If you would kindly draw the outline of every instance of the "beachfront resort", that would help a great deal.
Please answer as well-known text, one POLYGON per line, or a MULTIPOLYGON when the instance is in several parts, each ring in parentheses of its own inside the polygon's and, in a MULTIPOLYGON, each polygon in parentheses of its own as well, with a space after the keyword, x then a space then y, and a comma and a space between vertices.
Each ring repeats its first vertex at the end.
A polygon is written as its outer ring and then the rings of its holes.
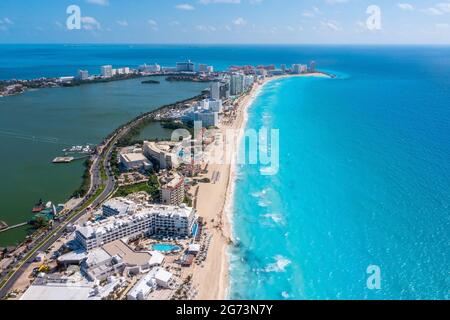
MULTIPOLYGON (((101 67, 101 75, 91 77, 86 70, 80 70, 77 76, 61 78, 66 84, 103 80, 125 80, 129 75, 138 76, 167 75, 167 81, 203 81, 209 88, 196 98, 151 112, 126 125, 126 130, 147 120, 160 122, 172 129, 181 129, 183 134, 172 140, 152 140, 136 141, 127 136, 121 138, 113 146, 113 154, 106 167, 111 171, 114 188, 105 201, 88 207, 87 211, 74 223, 67 224, 61 237, 44 252, 37 252, 35 259, 15 283, 8 297, 14 299, 32 300, 37 299, 90 300, 111 299, 118 300, 187 299, 225 298, 227 274, 226 250, 232 241, 224 209, 233 168, 230 164, 208 163, 209 156, 219 148, 226 129, 240 129, 244 124, 246 109, 256 94, 255 90, 268 80, 286 76, 315 74, 315 62, 308 65, 295 64, 291 67, 281 66, 233 66, 224 72, 215 72, 212 66, 185 61, 168 68, 157 65, 143 65, 136 69, 126 67, 115 69, 109 65, 101 67), (200 128, 195 128, 194 124, 200 124, 200 128)), ((13 250, 3 261, 4 270, 10 269, 18 260, 13 250)), ((59 217, 48 217, 62 222, 69 211, 65 209, 59 217)), ((93 159, 102 152, 103 145, 88 155, 93 159)), ((52 224, 46 232, 51 232, 52 224)))

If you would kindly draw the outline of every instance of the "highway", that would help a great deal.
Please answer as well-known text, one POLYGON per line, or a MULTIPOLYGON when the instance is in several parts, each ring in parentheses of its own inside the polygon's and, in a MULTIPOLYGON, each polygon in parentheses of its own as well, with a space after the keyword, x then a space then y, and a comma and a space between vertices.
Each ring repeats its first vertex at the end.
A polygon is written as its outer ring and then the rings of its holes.
POLYGON ((34 262, 38 253, 49 249, 64 233, 68 224, 72 224, 88 212, 86 208, 78 212, 86 203, 91 197, 95 195, 99 187, 103 184, 105 185, 104 189, 92 202, 91 207, 94 208, 103 202, 111 196, 115 190, 115 180, 109 166, 109 162, 116 142, 128 130, 120 130, 114 138, 113 136, 105 146, 100 154, 96 156, 91 167, 91 180, 90 189, 81 202, 69 212, 66 215, 67 218, 61 222, 55 222, 51 231, 43 240, 32 247, 27 253, 24 260, 20 261, 15 267, 15 271, 7 277, 0 290, 0 297, 5 297, 11 289, 16 281, 22 276, 30 264, 34 262), (102 181, 101 176, 101 169, 102 165, 105 170, 107 177, 107 181, 102 181))
POLYGON ((160 108, 141 115, 132 120, 125 125, 118 129, 105 141, 104 145, 99 154, 94 157, 90 172, 91 181, 89 190, 80 203, 69 212, 65 216, 64 220, 59 222, 55 221, 51 231, 40 239, 36 240, 28 251, 23 259, 16 263, 12 269, 15 271, 8 273, 0 283, 0 298, 5 297, 12 288, 14 284, 23 274, 31 263, 35 261, 37 254, 50 248, 64 233, 68 224, 72 224, 86 214, 88 210, 86 204, 88 201, 92 201, 90 207, 94 208, 105 201, 114 193, 116 186, 116 181, 109 165, 110 160, 116 143, 132 128, 142 120, 146 118, 150 118, 154 119, 155 114, 168 111, 205 97, 203 94, 195 97, 164 106, 160 108), (107 177, 106 181, 102 181, 101 173, 103 167, 107 177), (104 188, 101 193, 97 195, 98 188, 104 185, 104 188))

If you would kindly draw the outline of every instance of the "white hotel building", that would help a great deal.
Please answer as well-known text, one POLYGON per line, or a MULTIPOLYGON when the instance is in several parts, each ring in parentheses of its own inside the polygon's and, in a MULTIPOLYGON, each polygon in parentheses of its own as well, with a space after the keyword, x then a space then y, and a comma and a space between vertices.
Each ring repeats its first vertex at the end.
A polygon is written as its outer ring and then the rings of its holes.
POLYGON ((92 223, 88 222, 76 228, 76 240, 87 250, 102 246, 110 242, 127 237, 133 238, 142 235, 160 235, 170 237, 187 237, 191 235, 191 231, 197 218, 195 209, 188 207, 183 204, 179 207, 141 203, 135 203, 131 201, 119 198, 115 198, 103 207, 104 215, 109 217, 104 220, 92 223))

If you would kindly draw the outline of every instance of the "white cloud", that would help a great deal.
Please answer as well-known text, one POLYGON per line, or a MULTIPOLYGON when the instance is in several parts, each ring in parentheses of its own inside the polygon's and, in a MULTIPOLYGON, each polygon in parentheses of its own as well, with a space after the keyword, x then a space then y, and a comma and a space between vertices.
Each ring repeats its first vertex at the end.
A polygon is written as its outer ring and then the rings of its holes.
POLYGON ((108 6, 109 4, 109 0, 86 0, 87 3, 98 5, 104 6, 108 6))
POLYGON ((414 10, 414 6, 408 3, 399 3, 397 4, 398 8, 399 8, 404 11, 412 11, 414 10))
POLYGON ((302 16, 310 18, 312 18, 318 15, 321 15, 322 13, 322 12, 318 7, 314 6, 311 10, 305 10, 302 12, 302 16))
POLYGON ((148 23, 153 31, 158 31, 158 24, 155 20, 151 19, 150 20, 149 18, 148 23))
POLYGON ((6 18, 0 19, 0 24, 6 25, 10 25, 14 24, 8 17, 4 17, 6 18))
POLYGON ((123 27, 128 27, 128 22, 125 20, 119 20, 118 19, 117 24, 123 27))
POLYGON ((435 6, 440 10, 445 13, 450 13, 450 2, 445 2, 447 3, 440 3, 435 6))
POLYGON ((239 17, 231 22, 233 23, 233 24, 237 26, 244 26, 248 23, 247 22, 244 18, 240 17, 239 17))
POLYGON ((195 28, 197 31, 208 32, 214 32, 218 29, 217 28, 213 26, 202 25, 199 25, 195 26, 195 28))
POLYGON ((435 24, 435 27, 439 29, 448 29, 450 28, 450 24, 446 23, 439 23, 435 24))
POLYGON ((185 3, 183 4, 179 4, 174 7, 179 10, 190 11, 195 10, 195 7, 189 4, 185 3))
POLYGON ((441 2, 434 6, 427 9, 421 10, 424 12, 431 15, 441 15, 445 14, 450 13, 450 2, 441 2))
POLYGON ((101 25, 94 17, 86 16, 81 18, 82 28, 85 30, 101 30, 101 25))
POLYGON ((327 29, 333 31, 342 31, 342 27, 340 26, 338 22, 329 20, 322 20, 320 23, 322 29, 327 29))

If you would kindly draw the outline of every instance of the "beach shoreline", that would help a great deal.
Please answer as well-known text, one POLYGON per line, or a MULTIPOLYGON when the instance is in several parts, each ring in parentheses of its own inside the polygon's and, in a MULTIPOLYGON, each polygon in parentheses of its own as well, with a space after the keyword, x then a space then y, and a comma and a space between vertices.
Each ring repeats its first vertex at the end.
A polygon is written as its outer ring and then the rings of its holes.
MULTIPOLYGON (((198 300, 223 300, 229 298, 229 280, 230 276, 229 247, 234 243, 233 226, 233 204, 237 173, 237 163, 232 163, 209 165, 208 178, 217 172, 221 178, 216 184, 203 184, 199 186, 197 200, 197 210, 199 214, 207 223, 208 229, 212 235, 212 240, 208 255, 204 265, 195 267, 193 280, 194 286, 198 287, 198 300)), ((317 73, 277 76, 265 79, 261 82, 254 85, 250 91, 241 97, 237 103, 237 117, 230 125, 221 125, 219 129, 223 132, 230 129, 240 130, 237 139, 237 143, 232 156, 236 157, 237 151, 242 141, 244 131, 247 126, 249 116, 248 111, 264 88, 268 83, 279 80, 296 77, 325 77, 332 78, 332 76, 317 72, 317 73)))

